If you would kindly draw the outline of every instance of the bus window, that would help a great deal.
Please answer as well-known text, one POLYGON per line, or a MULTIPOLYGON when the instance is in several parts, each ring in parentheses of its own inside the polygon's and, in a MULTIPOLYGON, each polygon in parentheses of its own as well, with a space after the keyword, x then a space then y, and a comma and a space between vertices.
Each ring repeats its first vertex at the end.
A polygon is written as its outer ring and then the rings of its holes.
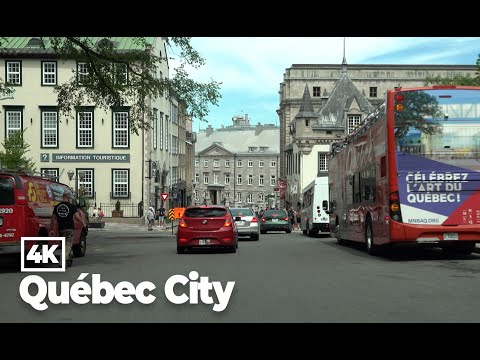
POLYGON ((329 201, 325 200, 322 202, 322 207, 324 211, 327 211, 328 209, 328 202, 329 201))
POLYGON ((14 184, 13 179, 5 177, 0 177, 0 205, 14 205, 14 184))

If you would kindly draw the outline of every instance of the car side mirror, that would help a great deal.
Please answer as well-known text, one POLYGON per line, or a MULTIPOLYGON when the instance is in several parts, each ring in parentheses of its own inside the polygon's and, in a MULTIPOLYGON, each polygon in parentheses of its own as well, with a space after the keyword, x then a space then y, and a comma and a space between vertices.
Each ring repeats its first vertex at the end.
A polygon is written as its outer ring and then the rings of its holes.
POLYGON ((241 217, 237 216, 235 217, 235 221, 241 221, 241 217))

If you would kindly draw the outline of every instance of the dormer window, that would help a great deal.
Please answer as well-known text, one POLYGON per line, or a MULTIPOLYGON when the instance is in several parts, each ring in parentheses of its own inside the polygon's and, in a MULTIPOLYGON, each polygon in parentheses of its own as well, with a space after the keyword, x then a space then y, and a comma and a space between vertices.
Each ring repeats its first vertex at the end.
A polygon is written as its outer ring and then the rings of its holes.
POLYGON ((28 47, 34 47, 38 48, 43 46, 43 42, 42 39, 38 38, 31 38, 28 43, 27 46, 28 47))

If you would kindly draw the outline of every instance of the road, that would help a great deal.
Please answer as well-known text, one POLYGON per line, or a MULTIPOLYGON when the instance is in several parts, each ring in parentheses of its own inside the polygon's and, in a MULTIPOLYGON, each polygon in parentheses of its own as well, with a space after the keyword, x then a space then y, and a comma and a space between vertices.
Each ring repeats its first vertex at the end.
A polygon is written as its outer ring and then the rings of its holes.
MULTIPOLYGON (((361 246, 340 246, 331 238, 309 238, 296 231, 290 234, 270 233, 261 236, 260 241, 241 240, 237 253, 205 252, 177 255, 175 241, 170 231, 155 229, 150 233, 140 226, 124 228, 112 226, 103 230, 92 229, 89 233, 87 255, 74 261, 74 265, 64 273, 39 273, 47 281, 66 281, 75 282, 81 273, 101 274, 101 279, 115 285, 121 281, 128 281, 135 285, 145 281, 151 281, 157 287, 150 293, 157 297, 153 303, 145 305, 136 301, 126 306, 114 301, 108 305, 90 304, 52 304, 47 300, 48 310, 36 311, 19 296, 19 284, 29 273, 22 273, 11 258, 3 259, 0 265, 0 322, 86 322, 90 323, 131 322, 229 323, 256 322, 336 323, 445 322, 479 322, 480 274, 480 253, 458 258, 447 258, 438 250, 416 251, 409 249, 378 257, 369 256, 361 246), (232 294, 224 311, 215 312, 212 304, 173 304, 166 297, 164 289, 165 282, 174 275, 188 276, 194 270, 211 281, 219 281, 224 288, 228 281, 235 281, 232 294)), ((178 295, 184 292, 189 295, 188 286, 177 285, 174 292, 178 295)), ((35 294, 35 286, 31 286, 30 293, 35 294)))

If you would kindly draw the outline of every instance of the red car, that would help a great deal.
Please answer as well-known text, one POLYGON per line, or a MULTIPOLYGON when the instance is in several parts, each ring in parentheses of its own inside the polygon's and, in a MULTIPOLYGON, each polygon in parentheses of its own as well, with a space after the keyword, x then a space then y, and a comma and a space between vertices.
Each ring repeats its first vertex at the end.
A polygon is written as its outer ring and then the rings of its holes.
POLYGON ((177 253, 183 253, 186 249, 193 248, 226 248, 235 253, 238 246, 238 241, 237 228, 235 223, 235 219, 227 208, 222 206, 194 206, 186 208, 182 217, 180 218, 176 237, 177 241, 177 253))

